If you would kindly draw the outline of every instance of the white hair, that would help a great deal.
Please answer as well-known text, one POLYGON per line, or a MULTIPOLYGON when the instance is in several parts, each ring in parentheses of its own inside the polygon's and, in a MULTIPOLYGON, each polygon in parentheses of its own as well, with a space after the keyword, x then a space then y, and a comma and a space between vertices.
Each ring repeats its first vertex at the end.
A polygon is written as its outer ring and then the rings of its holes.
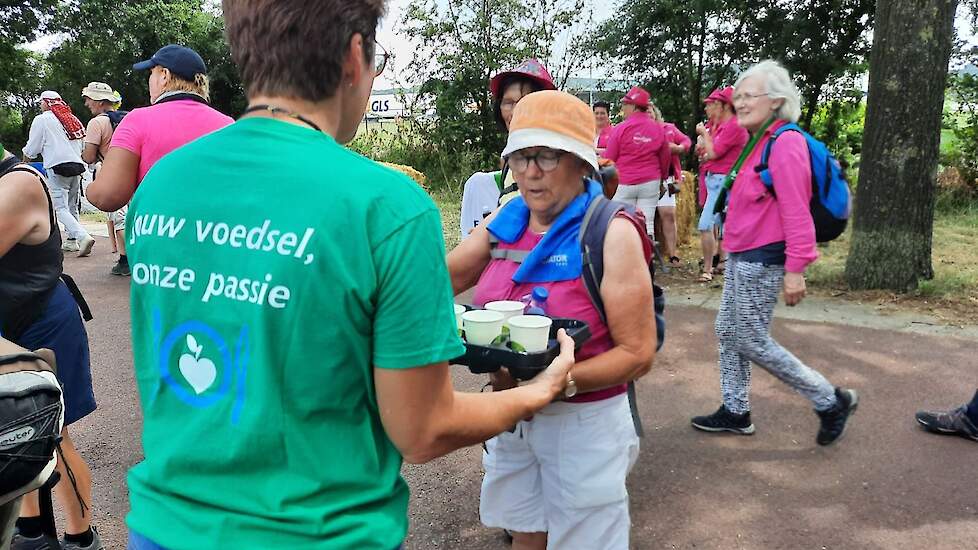
POLYGON ((783 103, 775 112, 775 117, 792 122, 797 122, 801 114, 801 95, 799 90, 792 80, 788 71, 779 63, 773 60, 765 60, 750 67, 740 74, 735 84, 735 88, 739 88, 743 81, 754 76, 763 76, 767 95, 773 99, 783 99, 783 103))

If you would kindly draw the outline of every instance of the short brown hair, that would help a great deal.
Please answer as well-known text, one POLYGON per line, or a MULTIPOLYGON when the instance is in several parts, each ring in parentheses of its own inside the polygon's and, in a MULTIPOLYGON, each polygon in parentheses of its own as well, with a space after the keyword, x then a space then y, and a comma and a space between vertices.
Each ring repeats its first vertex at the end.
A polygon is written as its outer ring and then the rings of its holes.
POLYGON ((249 96, 263 95, 292 97, 309 101, 321 101, 333 96, 341 80, 343 59, 347 52, 351 37, 358 33, 363 37, 365 53, 370 60, 373 55, 373 42, 378 22, 385 13, 387 0, 222 0, 227 35, 232 55, 249 96))

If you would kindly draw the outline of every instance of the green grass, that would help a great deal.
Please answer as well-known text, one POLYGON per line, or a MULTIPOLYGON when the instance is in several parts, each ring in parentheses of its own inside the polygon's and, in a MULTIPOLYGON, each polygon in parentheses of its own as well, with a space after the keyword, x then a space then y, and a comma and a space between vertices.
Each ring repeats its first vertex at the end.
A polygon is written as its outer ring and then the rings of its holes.
POLYGON ((460 220, 461 196, 460 192, 446 187, 430 191, 433 199, 434 199, 441 213, 443 229, 443 233, 447 250, 451 250, 460 242, 460 220))
POLYGON ((95 212, 93 213, 82 213, 80 216, 81 221, 91 223, 102 222, 102 223, 106 222, 108 218, 106 214, 102 212, 95 212))
MULTIPOLYGON (((944 300, 967 300, 978 299, 978 247, 978 207, 973 206, 948 213, 937 213, 934 225, 932 262, 934 270, 934 279, 921 282, 914 296, 936 298, 944 300)), ((824 247, 819 247, 820 259, 807 270, 807 279, 811 286, 835 289, 845 289, 844 275, 845 263, 848 254, 851 229, 842 236, 824 247)))

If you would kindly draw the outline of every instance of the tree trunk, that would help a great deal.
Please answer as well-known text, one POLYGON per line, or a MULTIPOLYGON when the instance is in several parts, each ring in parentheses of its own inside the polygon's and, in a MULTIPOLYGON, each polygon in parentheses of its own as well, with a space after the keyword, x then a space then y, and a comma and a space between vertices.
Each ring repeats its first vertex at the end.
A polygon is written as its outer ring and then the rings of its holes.
POLYGON ((953 37, 953 20, 958 0, 878 0, 876 11, 876 24, 870 60, 869 90, 864 138, 851 245, 845 272, 847 283, 853 289, 886 289, 905 291, 916 288, 919 279, 933 277, 931 259, 935 181, 946 78, 953 37))

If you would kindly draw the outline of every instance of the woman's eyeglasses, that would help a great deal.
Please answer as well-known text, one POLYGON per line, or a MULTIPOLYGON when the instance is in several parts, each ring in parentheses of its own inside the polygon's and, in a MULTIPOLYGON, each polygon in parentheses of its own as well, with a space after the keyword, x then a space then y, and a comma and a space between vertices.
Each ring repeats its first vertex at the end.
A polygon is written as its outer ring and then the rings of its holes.
POLYGON ((753 102, 755 99, 769 95, 768 93, 751 94, 745 93, 741 93, 733 96, 731 101, 734 103, 749 102, 753 102))
POLYGON ((385 69, 390 57, 390 55, 382 45, 375 41, 375 47, 374 66, 375 76, 379 76, 385 69))
POLYGON ((522 151, 516 151, 510 154, 508 158, 509 165, 515 172, 523 172, 528 169, 531 161, 535 161, 539 169, 544 172, 550 172, 556 169, 559 163, 560 159, 567 152, 549 149, 545 149, 533 154, 528 154, 522 151))

